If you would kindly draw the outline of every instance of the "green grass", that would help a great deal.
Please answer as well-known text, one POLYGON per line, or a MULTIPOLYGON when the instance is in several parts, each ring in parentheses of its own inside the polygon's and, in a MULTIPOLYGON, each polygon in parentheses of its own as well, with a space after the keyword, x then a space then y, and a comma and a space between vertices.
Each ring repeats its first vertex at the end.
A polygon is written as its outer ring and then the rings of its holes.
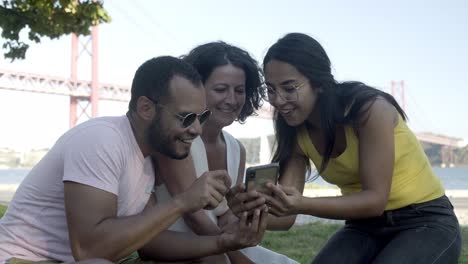
MULTIPOLYGON (((266 233, 261 245, 265 247, 288 256, 302 263, 310 263, 313 258, 319 251, 330 237, 341 225, 337 224, 327 224, 319 222, 315 222, 302 226, 295 227, 288 231, 270 231, 266 233)), ((468 226, 462 228, 462 251, 459 263, 462 264, 468 264, 468 237, 468 226)), ((0 219, 6 210, 7 206, 0 205, 0 219)))
POLYGON ((319 251, 331 236, 341 225, 337 224, 326 224, 319 222, 315 222, 306 225, 295 227, 288 231, 267 231, 261 244, 262 246, 285 255, 301 263, 310 263, 313 258, 319 251))
POLYGON ((3 217, 3 216, 5 212, 7 207, 3 205, 0 205, 0 218, 3 217))

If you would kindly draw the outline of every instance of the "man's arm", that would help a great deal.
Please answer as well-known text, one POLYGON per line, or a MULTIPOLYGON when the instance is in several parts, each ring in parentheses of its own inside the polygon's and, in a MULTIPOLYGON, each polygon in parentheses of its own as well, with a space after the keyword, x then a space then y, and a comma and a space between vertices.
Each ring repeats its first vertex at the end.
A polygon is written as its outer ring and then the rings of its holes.
MULTIPOLYGON (((186 260, 205 257, 206 256, 219 254, 223 252, 223 249, 218 245, 217 236, 204 236, 204 237, 185 232, 180 232, 165 230, 160 233, 156 236, 147 244, 139 250, 140 256, 146 259, 163 260, 186 260)), ((146 209, 153 208, 157 206, 154 196, 152 196, 149 201, 146 209)))
POLYGON ((149 208, 140 214, 121 218, 116 218, 117 212, 117 196, 102 190, 82 184, 71 182, 65 182, 65 201, 70 240, 73 255, 76 260, 80 260, 99 257, 115 261, 128 255, 142 246, 154 236, 166 228, 182 215, 183 208, 178 200, 173 200, 168 203, 149 208))
MULTIPOLYGON (((158 155, 157 157, 158 163, 165 165, 160 167, 158 172, 163 178, 166 186, 170 194, 174 196, 185 191, 197 178, 196 172, 191 154, 188 157, 182 160, 175 160, 163 155, 158 155)), ((202 235, 216 235, 221 233, 219 228, 207 215, 204 210, 199 210, 199 211, 183 215, 184 222, 195 234, 202 235)))
POLYGON ((145 208, 140 214, 123 217, 117 217, 117 196, 108 192, 89 186, 69 181, 64 181, 65 205, 71 246, 73 257, 77 260, 93 258, 103 258, 114 261, 124 257, 142 247, 156 235, 167 228, 173 223, 184 213, 193 211, 208 205, 216 206, 222 198, 227 189, 224 184, 223 174, 213 174, 209 177, 201 177, 185 192, 175 197, 166 203, 145 208))
MULTIPOLYGON (((170 194, 174 196, 186 190, 197 178, 193 160, 191 154, 188 157, 182 160, 174 160, 162 155, 157 155, 158 162, 165 165, 159 168, 159 172, 162 176, 170 194)), ((196 235, 216 235, 221 234, 221 230, 216 223, 211 220, 203 209, 196 212, 184 214, 183 217, 185 223, 196 235)), ((244 263, 248 263, 248 259, 239 252, 228 252, 229 259, 243 259, 244 263)), ((244 151, 244 161, 245 164, 245 148, 244 151)), ((242 173, 243 175, 243 168, 242 173)))
MULTIPOLYGON (((267 211, 261 211, 257 210, 250 225, 247 221, 247 213, 241 217, 237 230, 230 233, 226 232, 219 235, 211 236, 200 236, 191 234, 184 232, 178 232, 166 230, 161 232, 148 243, 139 251, 140 255, 144 258, 155 260, 176 261, 194 259, 220 254, 246 247, 255 246, 262 240, 267 223, 267 211)), ((157 207, 155 200, 151 199, 146 208, 157 207)))

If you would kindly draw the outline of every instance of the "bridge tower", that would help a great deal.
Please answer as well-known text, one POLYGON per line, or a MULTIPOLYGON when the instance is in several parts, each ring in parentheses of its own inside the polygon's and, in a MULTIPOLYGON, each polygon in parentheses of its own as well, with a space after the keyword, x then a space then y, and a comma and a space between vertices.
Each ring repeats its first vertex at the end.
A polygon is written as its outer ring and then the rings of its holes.
POLYGON ((441 155, 441 160, 442 162, 441 167, 451 167, 455 165, 454 152, 453 146, 449 146, 446 145, 442 146, 440 151, 441 155))
MULTIPOLYGON (((441 144, 440 155, 442 164, 440 165, 443 167, 450 167, 454 166, 455 161, 454 152, 454 143, 449 141, 441 144)), ((403 110, 406 111, 405 90, 405 83, 403 80, 399 81, 395 81, 391 80, 391 94, 400 105, 403 110)))
POLYGON ((94 25, 91 29, 91 35, 87 37, 79 36, 72 34, 71 65, 71 71, 70 80, 75 90, 78 85, 78 64, 80 57, 84 54, 91 56, 91 91, 89 96, 76 96, 70 95, 70 109, 69 124, 70 128, 76 125, 79 121, 83 121, 90 118, 96 117, 98 113, 99 90, 98 83, 98 27, 94 25), (92 48, 88 48, 90 44, 92 48))

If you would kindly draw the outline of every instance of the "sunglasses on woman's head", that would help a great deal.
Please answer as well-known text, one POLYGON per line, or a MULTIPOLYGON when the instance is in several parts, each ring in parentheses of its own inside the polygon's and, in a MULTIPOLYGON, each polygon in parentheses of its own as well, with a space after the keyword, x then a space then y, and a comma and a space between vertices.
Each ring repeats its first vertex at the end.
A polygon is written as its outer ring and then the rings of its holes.
POLYGON ((200 114, 198 114, 191 112, 187 113, 183 115, 176 113, 171 112, 173 111, 168 110, 166 106, 161 104, 159 104, 154 100, 150 98, 146 97, 157 106, 176 117, 181 121, 183 129, 184 128, 186 128, 190 126, 198 119, 200 124, 201 125, 208 120, 208 119, 211 115, 211 110, 207 109, 200 114))

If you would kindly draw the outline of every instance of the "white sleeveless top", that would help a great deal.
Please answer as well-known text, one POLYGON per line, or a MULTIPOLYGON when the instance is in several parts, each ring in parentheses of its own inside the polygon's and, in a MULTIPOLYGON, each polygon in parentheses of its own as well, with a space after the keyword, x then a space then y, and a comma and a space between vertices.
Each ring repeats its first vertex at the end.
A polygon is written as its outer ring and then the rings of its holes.
MULTIPOLYGON (((260 246, 255 246, 239 250, 255 263, 288 264, 300 264, 286 256, 267 249, 260 246)), ((223 130, 223 134, 226 144, 227 171, 232 181, 232 186, 236 184, 237 180, 240 161, 240 146, 237 140, 227 132, 223 130)), ((191 151, 197 176, 198 177, 209 170, 205 146, 201 138, 196 138, 192 144, 191 151)), ((217 224, 217 217, 225 213, 229 209, 226 202, 226 198, 213 210, 205 210, 206 214, 217 224)), ((164 183, 160 185, 156 186, 155 191, 157 201, 163 202, 169 200, 171 196, 164 183)), ((185 223, 181 216, 171 227, 167 228, 174 231, 194 233, 185 223)))
MULTIPOLYGON (((227 170, 232 182, 232 186, 236 185, 240 161, 240 147, 238 141, 231 135, 227 132, 223 130, 222 132, 226 143, 226 148, 227 170)), ((201 137, 197 137, 192 144, 191 151, 197 176, 198 177, 200 176, 205 172, 209 170, 207 156, 205 147, 201 137)), ((208 216, 217 224, 217 217, 225 213, 229 209, 225 198, 223 200, 214 210, 205 210, 208 216)), ((157 202, 164 202, 169 200, 171 196, 164 183, 155 187, 155 191, 157 202)), ((179 231, 192 232, 190 228, 185 225, 183 218, 179 218, 168 230, 179 231)))

